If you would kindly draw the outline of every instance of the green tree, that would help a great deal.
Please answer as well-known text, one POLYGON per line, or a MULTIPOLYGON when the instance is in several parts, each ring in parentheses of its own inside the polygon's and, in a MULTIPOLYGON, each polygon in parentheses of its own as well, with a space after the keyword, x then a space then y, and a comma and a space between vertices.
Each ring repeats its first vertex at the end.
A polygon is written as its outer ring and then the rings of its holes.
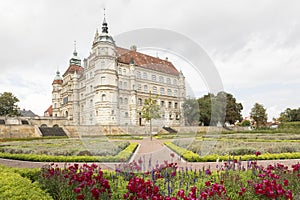
POLYGON ((198 99, 200 114, 200 123, 202 123, 207 126, 208 125, 217 125, 217 123, 225 124, 224 123, 224 122, 228 122, 231 124, 235 123, 237 120, 241 121, 242 117, 241 112, 243 108, 242 104, 241 103, 237 103, 235 97, 234 99, 233 95, 222 91, 223 92, 219 92, 216 96, 214 94, 210 94, 210 93, 198 99))
POLYGON ((300 121, 300 108, 296 109, 287 108, 284 112, 280 113, 280 118, 278 119, 282 122, 289 122, 300 121))
POLYGON ((210 93, 198 99, 199 108, 200 116, 200 124, 204 124, 205 126, 209 126, 211 121, 212 107, 212 99, 214 99, 214 95, 210 93))
POLYGON ((152 119, 156 119, 160 118, 160 113, 159 115, 160 110, 159 105, 157 103, 156 97, 155 100, 152 96, 151 91, 149 94, 149 98, 145 99, 144 104, 141 111, 141 117, 145 119, 145 120, 149 122, 150 126, 150 138, 152 141, 152 119))
POLYGON ((237 121, 241 121, 242 119, 241 110, 242 112, 243 107, 241 103, 237 103, 235 97, 234 99, 233 95, 225 92, 219 92, 216 98, 224 101, 225 99, 226 103, 226 107, 225 122, 227 122, 231 124, 233 124, 237 121))
POLYGON ((199 116, 200 118, 199 109, 199 105, 197 100, 192 98, 189 98, 185 100, 182 106, 183 110, 184 117, 185 121, 185 125, 191 126, 192 125, 198 125, 199 123, 199 116))
POLYGON ((259 128, 265 126, 267 122, 267 115, 266 110, 262 104, 257 103, 256 102, 251 110, 250 115, 250 116, 256 123, 256 127, 259 128))
POLYGON ((19 107, 15 104, 20 101, 19 100, 19 99, 12 94, 13 93, 7 92, 3 92, 5 93, 0 93, 0 116, 18 116, 20 115, 19 111, 19 107))

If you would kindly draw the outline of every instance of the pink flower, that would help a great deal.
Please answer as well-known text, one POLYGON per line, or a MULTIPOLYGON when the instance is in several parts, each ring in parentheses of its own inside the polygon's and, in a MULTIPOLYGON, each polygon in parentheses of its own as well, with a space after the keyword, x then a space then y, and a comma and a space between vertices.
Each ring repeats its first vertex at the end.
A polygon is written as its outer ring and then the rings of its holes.
POLYGON ((261 153, 262 152, 258 151, 254 154, 257 156, 261 155, 261 153))

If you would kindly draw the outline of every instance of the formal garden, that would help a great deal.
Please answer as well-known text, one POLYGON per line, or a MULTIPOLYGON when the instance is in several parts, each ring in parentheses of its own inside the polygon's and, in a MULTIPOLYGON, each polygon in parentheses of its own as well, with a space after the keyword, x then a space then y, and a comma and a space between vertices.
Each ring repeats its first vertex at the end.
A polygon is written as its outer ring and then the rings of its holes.
POLYGON ((137 199, 284 199, 300 199, 300 164, 285 166, 279 162, 266 166, 260 165, 260 160, 271 160, 300 158, 299 148, 300 134, 294 130, 289 133, 276 130, 261 131, 194 133, 158 134, 154 136, 154 140, 161 142, 174 152, 167 156, 171 159, 157 164, 150 170, 144 170, 149 161, 140 159, 129 162, 138 147, 138 141, 149 136, 118 135, 106 137, 87 137, 78 139, 54 137, 50 138, 2 139, 0 143, 0 157, 13 159, 45 162, 49 163, 41 168, 25 169, 1 166, 0 196, 6 199, 137 199), (209 166, 198 168, 192 168, 188 164, 184 165, 174 158, 176 154, 187 162, 201 162, 214 161, 209 166), (108 162, 115 163, 113 170, 105 170, 100 162, 108 162), (207 155, 203 155, 203 149, 211 145, 207 155), (58 163, 66 163, 59 166, 58 163))

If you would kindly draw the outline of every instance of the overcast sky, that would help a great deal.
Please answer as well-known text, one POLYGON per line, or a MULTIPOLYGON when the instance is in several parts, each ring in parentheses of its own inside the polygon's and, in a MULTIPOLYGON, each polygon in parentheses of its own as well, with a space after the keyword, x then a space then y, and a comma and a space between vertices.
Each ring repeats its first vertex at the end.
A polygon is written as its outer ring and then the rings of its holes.
MULTIPOLYGON (((215 65, 222 80, 225 91, 233 94, 244 106, 243 115, 248 116, 251 109, 255 102, 261 103, 267 108, 269 119, 276 117, 287 107, 300 108, 300 2, 295 0, 284 1, 268 0, 193 1, 153 0, 149 1, 135 0, 114 1, 88 0, 28 0, 24 1, 10 0, 1 0, 0 5, 0 59, 1 63, 0 84, 0 92, 11 92, 20 99, 19 105, 21 109, 29 109, 41 116, 51 103, 52 82, 57 68, 63 73, 67 68, 73 49, 73 41, 77 40, 77 48, 79 55, 82 59, 88 56, 96 28, 100 28, 103 18, 103 8, 106 7, 106 16, 109 26, 109 32, 114 36, 124 32, 142 28, 150 28, 167 29, 185 35, 198 44, 204 49, 215 65)), ((190 86, 198 89, 195 96, 201 96, 208 92, 207 88, 202 88, 202 84, 190 86)), ((179 63, 174 63, 175 58, 172 63, 178 67, 179 63)), ((184 71, 185 66, 179 66, 184 71)))

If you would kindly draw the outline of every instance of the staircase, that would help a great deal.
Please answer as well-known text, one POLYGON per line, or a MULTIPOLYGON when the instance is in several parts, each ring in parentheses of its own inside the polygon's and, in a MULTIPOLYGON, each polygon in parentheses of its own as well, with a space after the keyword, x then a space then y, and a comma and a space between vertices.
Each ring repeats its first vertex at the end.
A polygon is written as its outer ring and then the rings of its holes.
POLYGON ((163 126, 162 128, 168 132, 171 133, 177 133, 178 131, 170 127, 163 126))
POLYGON ((41 132, 43 137, 48 136, 67 136, 64 130, 62 129, 64 128, 56 127, 39 127, 40 132, 41 132))

